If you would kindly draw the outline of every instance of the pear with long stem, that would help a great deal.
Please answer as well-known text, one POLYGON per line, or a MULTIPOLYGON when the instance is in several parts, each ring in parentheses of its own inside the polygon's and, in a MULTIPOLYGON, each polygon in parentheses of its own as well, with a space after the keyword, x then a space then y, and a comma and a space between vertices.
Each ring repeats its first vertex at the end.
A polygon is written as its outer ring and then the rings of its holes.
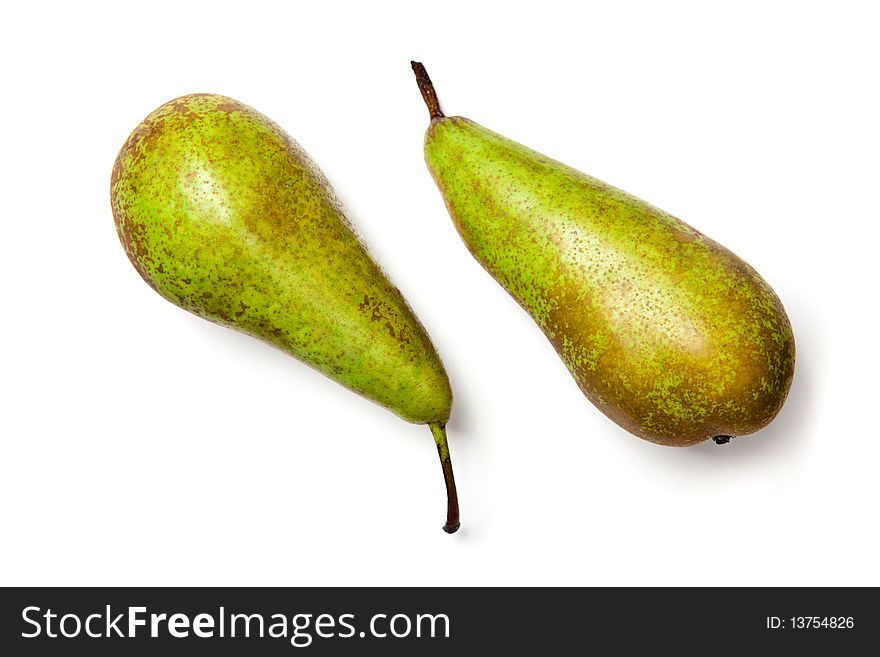
POLYGON ((791 326, 778 296, 752 267, 728 250, 680 220, 624 192, 529 149, 463 117, 445 117, 424 66, 411 63, 431 117, 425 139, 425 158, 459 234, 473 255, 529 313, 548 337, 586 396, 613 421, 639 437, 662 445, 687 446, 712 438, 720 444, 765 427, 782 408, 794 374, 795 344, 791 326))
POLYGON ((344 208, 324 175, 302 147, 267 117, 231 98, 197 93, 165 103, 143 120, 122 147, 112 172, 111 203, 119 238, 133 266, 148 284, 169 301, 204 318, 257 337, 298 358, 339 383, 381 405, 410 422, 428 425, 437 445, 447 489, 447 533, 459 528, 459 508, 445 429, 451 410, 452 394, 446 372, 424 328, 397 289, 383 273, 352 228, 344 208))

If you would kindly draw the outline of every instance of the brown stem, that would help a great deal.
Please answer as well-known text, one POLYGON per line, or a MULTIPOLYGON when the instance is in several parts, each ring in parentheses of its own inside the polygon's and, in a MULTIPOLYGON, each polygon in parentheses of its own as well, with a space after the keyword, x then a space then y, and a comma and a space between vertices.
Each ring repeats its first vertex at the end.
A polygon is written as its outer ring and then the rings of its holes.
POLYGON ((460 526, 458 498, 445 430, 445 426, 433 422, 429 425, 436 443, 445 481, 447 493, 447 521, 443 528, 449 534, 456 532, 460 526))
POLYGON ((433 85, 424 66, 419 62, 412 61, 411 63, 420 91, 429 111, 432 120, 444 117, 433 85))

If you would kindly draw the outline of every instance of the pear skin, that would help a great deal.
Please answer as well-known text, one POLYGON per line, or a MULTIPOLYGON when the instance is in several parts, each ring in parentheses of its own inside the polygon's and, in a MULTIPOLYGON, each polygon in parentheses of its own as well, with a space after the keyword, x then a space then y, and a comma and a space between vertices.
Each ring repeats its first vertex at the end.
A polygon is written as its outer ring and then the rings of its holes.
POLYGON ((447 374, 428 335, 397 288, 387 278, 358 237, 329 182, 302 147, 267 117, 237 101, 220 95, 194 94, 171 100, 145 118, 124 144, 112 168, 111 203, 119 238, 132 264, 145 281, 167 300, 199 316, 266 341, 412 423, 429 425, 437 443, 448 490, 448 532, 458 528, 458 506, 445 432, 453 400, 447 374))
POLYGON ((685 223, 643 201, 463 118, 444 116, 425 68, 413 61, 413 68, 432 120, 425 136, 425 159, 460 236, 474 257, 530 314, 554 346, 584 394, 608 417, 634 435, 665 446, 689 446, 713 437, 719 444, 765 427, 780 411, 792 382, 795 360, 794 336, 784 308, 771 287, 742 259, 685 223))

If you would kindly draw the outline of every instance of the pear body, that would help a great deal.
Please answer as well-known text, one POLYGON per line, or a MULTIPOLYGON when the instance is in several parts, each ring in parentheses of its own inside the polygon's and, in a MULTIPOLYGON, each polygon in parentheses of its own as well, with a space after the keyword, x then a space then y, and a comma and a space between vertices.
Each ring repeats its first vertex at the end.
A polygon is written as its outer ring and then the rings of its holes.
POLYGON ((710 438, 745 435, 766 426, 782 407, 793 378, 795 351, 792 329, 779 299, 757 272, 733 253, 676 218, 628 194, 529 149, 464 118, 434 116, 425 139, 425 158, 457 229, 472 254, 531 315, 560 354, 582 391, 600 410, 626 430, 649 441, 670 446, 687 446, 710 438))
POLYGON ((355 233, 329 182, 304 150, 277 125, 248 106, 224 96, 199 94, 181 97, 156 109, 135 129, 119 153, 112 174, 111 201, 118 234, 130 260, 145 281, 169 301, 204 318, 257 337, 293 355, 348 388, 380 404, 410 422, 446 424, 452 399, 448 378, 431 341, 397 288, 388 280, 355 233))

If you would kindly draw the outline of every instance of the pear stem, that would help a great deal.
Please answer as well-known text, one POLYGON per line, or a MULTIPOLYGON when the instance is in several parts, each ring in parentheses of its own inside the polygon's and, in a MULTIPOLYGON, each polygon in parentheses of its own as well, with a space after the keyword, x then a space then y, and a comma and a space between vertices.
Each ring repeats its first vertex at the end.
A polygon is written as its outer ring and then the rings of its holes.
POLYGON ((419 62, 412 61, 411 65, 415 74, 416 80, 423 98, 428 108, 432 120, 442 118, 445 116, 441 110, 439 102, 433 85, 424 66, 419 62))
POLYGON ((436 443, 445 481, 447 493, 447 521, 442 530, 450 534, 456 532, 460 527, 458 498, 448 446, 445 426, 438 423, 429 423, 429 427, 436 443))

